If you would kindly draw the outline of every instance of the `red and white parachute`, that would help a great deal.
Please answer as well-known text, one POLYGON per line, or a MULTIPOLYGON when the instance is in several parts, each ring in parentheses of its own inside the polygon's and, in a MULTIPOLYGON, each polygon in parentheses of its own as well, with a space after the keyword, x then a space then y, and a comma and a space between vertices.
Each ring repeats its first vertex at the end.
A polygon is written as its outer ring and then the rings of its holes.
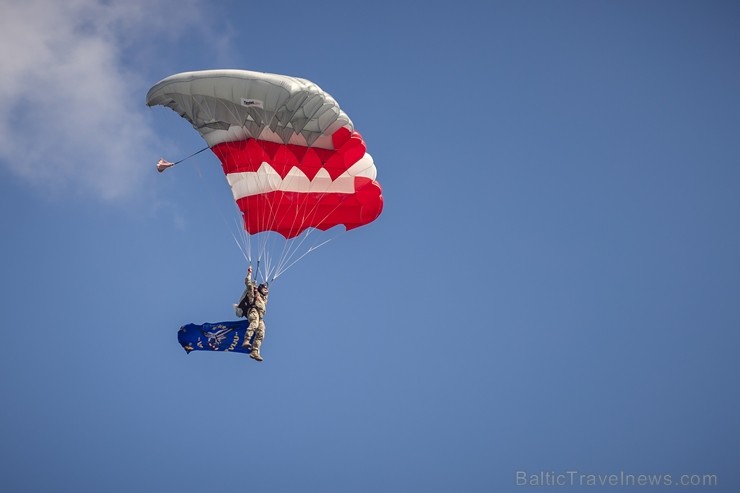
MULTIPOLYGON (((299 252, 297 245, 305 244, 305 237, 315 230, 327 230, 341 225, 347 230, 370 223, 378 217, 384 207, 381 187, 376 180, 377 170, 361 136, 333 98, 312 82, 296 77, 240 70, 210 70, 181 73, 166 78, 150 88, 146 100, 148 106, 162 105, 170 108, 191 123, 219 159, 243 220, 248 261, 252 262, 251 239, 259 237, 256 258, 265 262, 264 278, 274 279, 305 254, 299 252), (270 254, 274 235, 279 235, 286 245, 278 246, 279 255, 270 254)), ((162 159, 157 165, 160 172, 173 165, 162 159)))

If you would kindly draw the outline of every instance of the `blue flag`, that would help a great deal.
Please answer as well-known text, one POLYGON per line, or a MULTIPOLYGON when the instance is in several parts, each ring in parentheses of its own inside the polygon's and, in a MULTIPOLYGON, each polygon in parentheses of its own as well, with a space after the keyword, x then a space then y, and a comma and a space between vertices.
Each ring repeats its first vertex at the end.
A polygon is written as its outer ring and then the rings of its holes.
POLYGON ((188 353, 195 350, 199 350, 250 353, 247 349, 242 347, 246 330, 249 324, 249 320, 240 320, 215 323, 193 324, 188 324, 181 327, 178 333, 178 341, 188 353))

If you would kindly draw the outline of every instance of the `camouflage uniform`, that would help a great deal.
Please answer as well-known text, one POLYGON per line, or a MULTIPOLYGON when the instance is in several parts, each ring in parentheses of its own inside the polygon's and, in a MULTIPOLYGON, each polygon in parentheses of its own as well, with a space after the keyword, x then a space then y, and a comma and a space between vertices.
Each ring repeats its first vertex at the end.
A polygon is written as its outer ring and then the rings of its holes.
POLYGON ((265 331, 264 317, 266 312, 266 305, 268 300, 269 294, 264 295, 258 291, 258 287, 255 281, 251 281, 251 271, 245 279, 246 288, 242 296, 242 300, 246 299, 248 308, 245 315, 240 307, 245 305, 241 302, 236 307, 236 314, 239 316, 246 316, 250 323, 246 331, 245 338, 241 346, 251 350, 250 357, 259 361, 263 361, 259 350, 264 339, 265 331), (250 345, 250 340, 254 334, 254 339, 250 345))

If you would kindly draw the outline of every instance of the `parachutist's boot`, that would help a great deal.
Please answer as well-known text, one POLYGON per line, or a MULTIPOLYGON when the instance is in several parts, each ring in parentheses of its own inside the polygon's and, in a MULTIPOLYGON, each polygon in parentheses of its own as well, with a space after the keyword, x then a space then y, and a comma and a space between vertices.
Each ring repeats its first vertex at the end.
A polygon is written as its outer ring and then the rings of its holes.
POLYGON ((249 356, 259 362, 263 361, 263 359, 261 355, 259 350, 262 342, 262 339, 259 337, 255 337, 254 344, 252 345, 252 349, 250 354, 249 356))
POLYGON ((251 338, 252 340, 253 331, 247 331, 245 334, 245 338, 242 344, 242 348, 246 349, 247 351, 251 351, 252 349, 251 338))

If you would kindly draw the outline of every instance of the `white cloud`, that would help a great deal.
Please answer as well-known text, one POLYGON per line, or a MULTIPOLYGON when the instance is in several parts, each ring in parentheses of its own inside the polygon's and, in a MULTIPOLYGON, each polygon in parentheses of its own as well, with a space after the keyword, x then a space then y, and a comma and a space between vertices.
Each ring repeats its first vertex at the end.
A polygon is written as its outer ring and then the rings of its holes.
POLYGON ((173 34, 172 26, 177 25, 183 31, 198 18, 198 2, 141 0, 110 2, 102 0, 68 0, 57 2, 45 0, 12 0, 4 2, 0 19, 0 97, 3 103, 0 113, 0 164, 45 192, 56 193, 73 191, 112 200, 126 197, 142 176, 152 170, 153 133, 147 126, 148 111, 144 105, 145 91, 153 81, 143 79, 124 57, 146 48, 145 40, 151 44, 173 34))

